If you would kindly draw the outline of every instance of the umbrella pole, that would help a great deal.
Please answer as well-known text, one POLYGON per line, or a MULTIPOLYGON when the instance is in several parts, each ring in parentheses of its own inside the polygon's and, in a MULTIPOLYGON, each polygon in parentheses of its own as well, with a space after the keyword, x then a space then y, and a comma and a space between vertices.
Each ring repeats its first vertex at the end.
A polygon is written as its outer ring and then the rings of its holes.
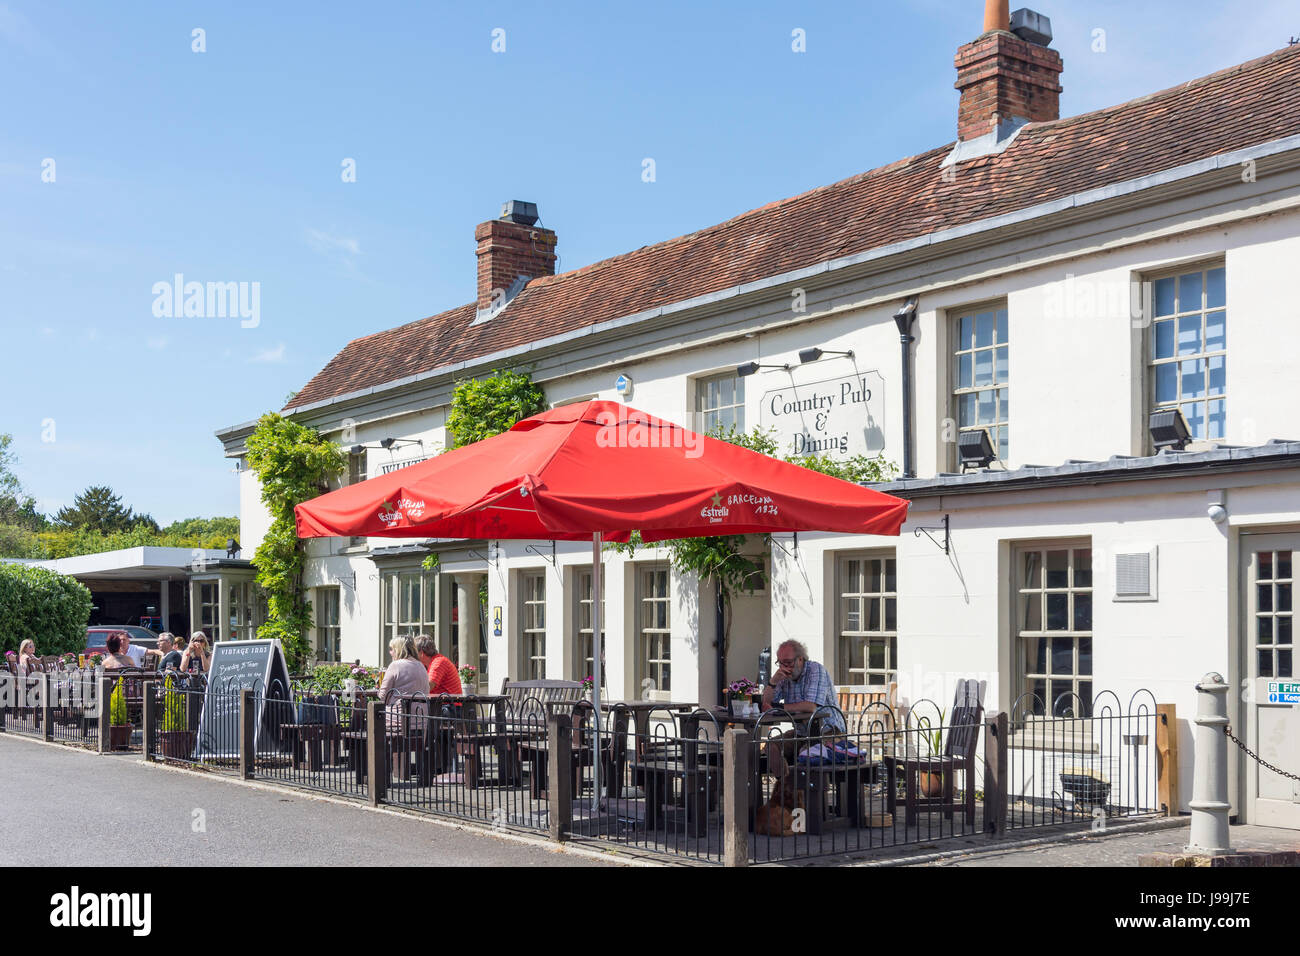
POLYGON ((593 581, 592 586, 593 660, 593 703, 595 726, 595 747, 593 761, 593 777, 594 787, 593 804, 598 816, 601 808, 601 760, 603 752, 601 745, 601 731, 602 725, 600 705, 603 651, 602 644, 602 613, 601 560, 602 532, 594 532, 592 542, 593 581))

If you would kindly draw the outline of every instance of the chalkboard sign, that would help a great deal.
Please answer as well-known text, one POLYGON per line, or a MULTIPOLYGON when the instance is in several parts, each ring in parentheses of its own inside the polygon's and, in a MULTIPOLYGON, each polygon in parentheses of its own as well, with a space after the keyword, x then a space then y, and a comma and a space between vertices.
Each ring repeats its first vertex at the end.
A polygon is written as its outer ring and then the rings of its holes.
POLYGON ((291 719, 290 677, 279 640, 219 641, 213 646, 207 684, 197 737, 196 757, 239 757, 240 744, 239 697, 242 689, 252 689, 256 696, 254 750, 263 750, 266 742, 278 745, 280 723, 291 719))

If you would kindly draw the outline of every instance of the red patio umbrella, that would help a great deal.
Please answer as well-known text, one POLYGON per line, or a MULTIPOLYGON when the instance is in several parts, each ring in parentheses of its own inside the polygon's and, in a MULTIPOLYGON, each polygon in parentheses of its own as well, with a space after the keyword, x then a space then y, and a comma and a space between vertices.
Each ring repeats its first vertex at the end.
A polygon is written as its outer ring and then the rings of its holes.
MULTIPOLYGON (((909 502, 683 428, 616 402, 592 401, 561 407, 521 420, 507 432, 300 504, 295 510, 299 537, 346 536, 593 540, 593 654, 600 661, 600 561, 602 540, 626 541, 633 530, 649 541, 688 537, 809 530, 897 536, 906 516, 909 502)), ((596 667, 593 701, 599 729, 600 667, 596 667)))

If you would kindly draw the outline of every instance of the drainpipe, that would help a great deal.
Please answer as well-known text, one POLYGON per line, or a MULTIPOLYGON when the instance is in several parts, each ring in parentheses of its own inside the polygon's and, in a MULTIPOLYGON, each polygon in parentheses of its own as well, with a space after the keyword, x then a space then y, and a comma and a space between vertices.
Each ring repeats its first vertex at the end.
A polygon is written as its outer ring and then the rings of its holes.
POLYGON ((721 689, 727 684, 725 638, 725 615, 723 586, 719 579, 716 589, 716 598, 715 621, 717 656, 717 685, 720 705, 727 706, 721 689))
POLYGON ((903 429, 903 478, 912 478, 916 477, 913 453, 913 429, 912 418, 913 408, 911 356, 910 344, 914 341, 911 331, 916 315, 918 297, 912 295, 893 317, 899 331, 902 354, 903 429))

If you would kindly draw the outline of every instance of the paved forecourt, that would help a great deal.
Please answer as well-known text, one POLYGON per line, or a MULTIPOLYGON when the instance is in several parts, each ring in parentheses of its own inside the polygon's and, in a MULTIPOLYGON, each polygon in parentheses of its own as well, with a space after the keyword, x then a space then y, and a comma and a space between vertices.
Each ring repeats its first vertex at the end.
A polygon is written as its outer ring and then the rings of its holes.
POLYGON ((137 756, 100 756, 79 750, 0 736, 0 865, 126 866, 282 865, 602 866, 590 856, 500 837, 481 829, 462 829, 301 795, 292 791, 250 786, 199 773, 144 766, 137 756))

